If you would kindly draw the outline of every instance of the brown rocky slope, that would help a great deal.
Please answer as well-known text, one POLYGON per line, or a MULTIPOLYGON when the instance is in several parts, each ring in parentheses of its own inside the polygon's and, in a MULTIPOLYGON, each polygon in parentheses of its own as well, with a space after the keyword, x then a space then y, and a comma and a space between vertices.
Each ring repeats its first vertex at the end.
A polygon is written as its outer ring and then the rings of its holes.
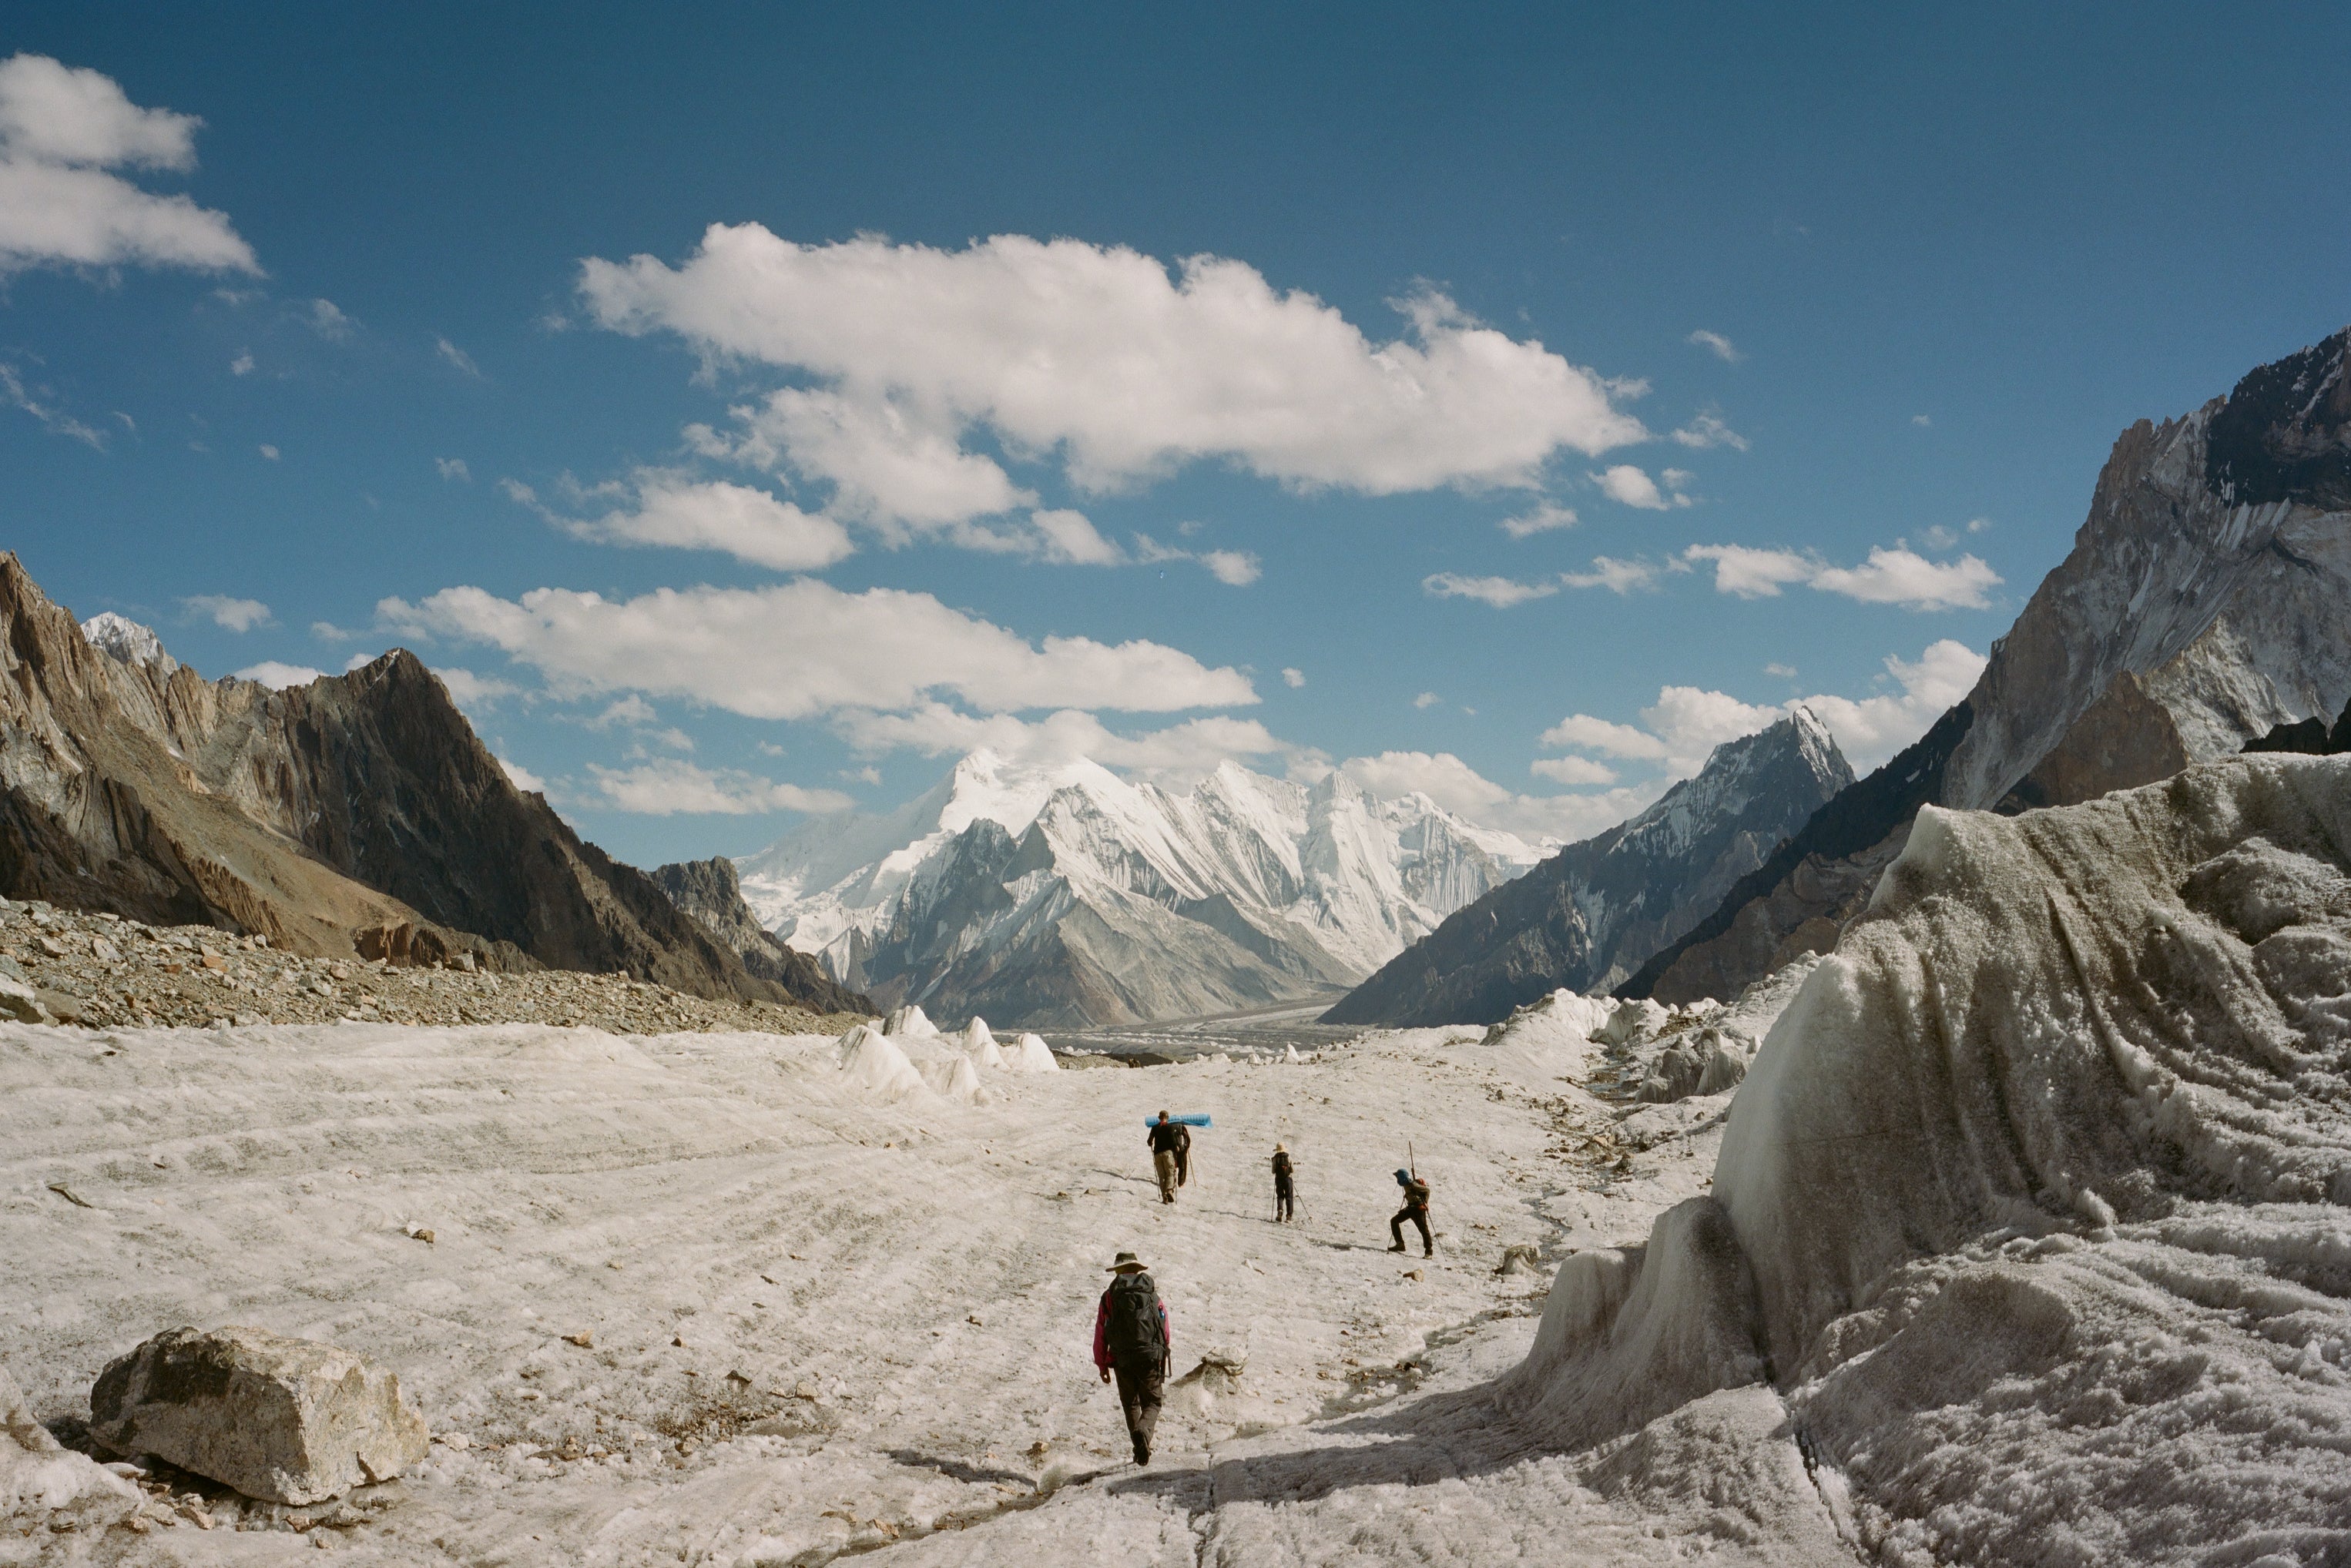
POLYGON ((0 559, 0 894, 166 925, 203 925, 266 937, 275 948, 318 956, 385 956, 414 962, 469 955, 481 967, 518 972, 545 967, 623 974, 693 995, 786 1003, 799 999, 788 985, 749 974, 734 950, 679 910, 649 877, 580 840, 538 796, 517 789, 422 662, 398 649, 352 673, 279 692, 232 678, 212 683, 163 656, 124 656, 92 646, 71 614, 48 601, 11 552, 0 559))

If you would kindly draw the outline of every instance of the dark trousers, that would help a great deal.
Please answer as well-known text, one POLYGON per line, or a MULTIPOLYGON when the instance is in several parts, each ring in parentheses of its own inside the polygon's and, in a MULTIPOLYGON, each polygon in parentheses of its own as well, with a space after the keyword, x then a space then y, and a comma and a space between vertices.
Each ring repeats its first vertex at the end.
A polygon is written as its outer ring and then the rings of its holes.
POLYGON ((1118 1394, 1129 1433, 1148 1448, 1162 1407, 1166 1363, 1165 1351, 1155 1349, 1117 1355, 1112 1363, 1118 1394))
POLYGON ((1286 1176, 1276 1176, 1275 1180, 1275 1192, 1278 1218, 1283 1220, 1294 1219, 1294 1187, 1292 1178, 1286 1176))
POLYGON ((1408 1218, 1417 1228, 1423 1242, 1425 1254, 1433 1254, 1433 1242, 1427 1218, 1427 1210, 1408 1206, 1391 1218, 1391 1228, 1394 1243, 1398 1249, 1404 1246, 1402 1226, 1408 1218))

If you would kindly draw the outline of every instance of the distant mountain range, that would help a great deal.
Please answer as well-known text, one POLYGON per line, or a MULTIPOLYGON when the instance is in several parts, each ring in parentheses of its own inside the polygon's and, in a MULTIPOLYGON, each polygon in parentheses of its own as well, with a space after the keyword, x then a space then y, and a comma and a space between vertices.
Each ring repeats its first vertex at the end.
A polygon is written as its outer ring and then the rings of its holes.
POLYGON ((1498 1022, 1517 1008, 1555 990, 1604 991, 1710 912, 1733 883, 1761 863, 1823 804, 1853 782, 1853 774, 1834 739, 1811 712, 1801 707, 1788 718, 1715 749, 1698 774, 1676 784, 1650 808, 1608 831, 1560 851, 1525 876, 1485 894, 1385 965, 1323 1016, 1323 1022, 1404 1027, 1498 1022))
POLYGON ((1825 950, 1865 906, 1922 804, 2014 813, 2150 782, 2315 720, 2321 735, 2351 698, 2351 328, 2309 349, 2251 372, 2227 395, 2159 425, 2143 420, 2122 434, 2105 465, 2071 554, 2043 580, 1970 693, 1913 746, 1837 797, 1690 932, 1656 955, 1623 988, 1671 1003, 1727 995, 1802 953, 1825 950))
POLYGON ((238 678, 207 681, 171 657, 151 630, 115 615, 96 616, 87 630, 44 595, 13 554, 0 553, 0 633, 5 636, 11 677, 0 685, 0 893, 160 924, 207 924, 255 935, 297 952, 625 973, 696 995, 832 1006, 842 995, 830 986, 812 997, 748 971, 736 950, 679 908, 648 875, 580 840, 538 795, 517 790, 423 664, 396 650, 353 672, 277 692, 238 678))
POLYGON ((1184 794, 1122 779, 1091 761, 1029 768, 981 750, 960 759, 939 786, 894 812, 817 819, 739 865, 745 898, 790 946, 819 956, 832 977, 888 1006, 910 1001, 949 1021, 977 1014, 1008 1025, 1070 1027, 1207 1014, 1339 994, 1460 907, 1528 869, 1548 847, 1472 824, 1417 793, 1393 800, 1370 795, 1336 772, 1311 785, 1270 779, 1228 762, 1184 794))

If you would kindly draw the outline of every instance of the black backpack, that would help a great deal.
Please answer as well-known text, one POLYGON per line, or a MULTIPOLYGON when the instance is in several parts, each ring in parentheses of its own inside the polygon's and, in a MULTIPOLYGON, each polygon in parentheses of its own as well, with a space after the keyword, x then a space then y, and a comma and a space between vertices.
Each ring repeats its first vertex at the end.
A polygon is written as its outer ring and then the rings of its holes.
POLYGON ((1155 1285, 1146 1272, 1122 1274, 1109 1285, 1109 1310, 1106 1329, 1106 1346, 1113 1355, 1148 1350, 1164 1350, 1165 1340, 1155 1285))

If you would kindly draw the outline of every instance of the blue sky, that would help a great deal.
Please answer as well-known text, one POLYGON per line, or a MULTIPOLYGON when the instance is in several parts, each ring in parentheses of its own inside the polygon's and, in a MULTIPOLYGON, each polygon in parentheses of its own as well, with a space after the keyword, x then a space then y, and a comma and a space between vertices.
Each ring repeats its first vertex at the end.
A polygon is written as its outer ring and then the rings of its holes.
POLYGON ((2133 419, 2177 414, 2351 319, 2346 173, 2326 123, 2351 26, 2338 8, 1720 9, 1191 8, 1181 21, 1108 21, 1094 8, 603 10, 407 6, 393 14, 13 5, 1 24, 0 125, 0 538, 77 613, 130 613, 209 675, 274 664, 329 670, 402 642, 449 672, 482 732, 591 837, 638 862, 756 849, 814 808, 903 800, 980 740, 1046 759, 1080 751, 1176 783, 1226 755, 1275 773, 1337 766, 1526 832, 1590 832, 1788 699, 1814 696, 1863 766, 1924 728, 2070 543, 2108 444, 2133 419))

